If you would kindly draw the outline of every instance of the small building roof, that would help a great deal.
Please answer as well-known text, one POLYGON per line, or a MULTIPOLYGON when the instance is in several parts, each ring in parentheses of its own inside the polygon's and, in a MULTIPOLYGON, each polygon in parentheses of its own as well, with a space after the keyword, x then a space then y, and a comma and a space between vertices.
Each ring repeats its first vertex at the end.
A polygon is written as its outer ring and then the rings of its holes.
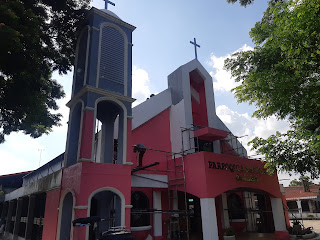
POLYGON ((23 178, 26 175, 32 172, 33 171, 26 171, 28 172, 23 172, 11 174, 3 175, 0 176, 0 185, 2 185, 2 188, 18 188, 22 186, 23 178))
POLYGON ((305 192, 303 186, 296 186, 284 187, 285 195, 287 201, 290 200, 296 200, 301 199, 299 200, 308 199, 316 199, 319 193, 319 191, 320 185, 314 184, 313 184, 309 186, 310 188, 310 192, 305 192))

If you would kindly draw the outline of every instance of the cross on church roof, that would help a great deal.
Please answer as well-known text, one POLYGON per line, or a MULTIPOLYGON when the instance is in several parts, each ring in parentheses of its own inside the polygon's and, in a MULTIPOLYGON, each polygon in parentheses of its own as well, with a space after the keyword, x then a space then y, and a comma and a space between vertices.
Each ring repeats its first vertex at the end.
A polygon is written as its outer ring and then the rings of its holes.
POLYGON ((199 47, 201 46, 196 43, 196 38, 194 38, 194 42, 190 41, 190 43, 194 45, 195 49, 195 59, 197 59, 197 47, 201 48, 199 47))
POLYGON ((112 2, 107 0, 103 0, 105 1, 105 9, 108 9, 108 3, 114 6, 115 6, 115 3, 112 2))

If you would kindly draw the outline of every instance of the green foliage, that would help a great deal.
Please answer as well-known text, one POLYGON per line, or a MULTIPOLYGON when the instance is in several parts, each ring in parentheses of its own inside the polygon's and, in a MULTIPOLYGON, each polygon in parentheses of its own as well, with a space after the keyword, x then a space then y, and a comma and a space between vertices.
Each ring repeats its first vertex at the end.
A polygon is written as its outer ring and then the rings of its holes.
POLYGON ((279 119, 289 119, 291 130, 284 134, 278 132, 267 139, 256 138, 251 142, 252 148, 260 154, 264 154, 269 166, 277 167, 281 170, 298 172, 302 174, 310 172, 314 178, 319 174, 320 160, 320 36, 320 0, 282 1, 270 0, 269 5, 261 21, 257 22, 249 34, 256 45, 254 50, 235 53, 232 58, 226 60, 225 68, 231 71, 232 75, 241 85, 233 90, 239 102, 248 102, 256 105, 257 109, 253 115, 259 118, 266 118, 274 114, 279 119))
MULTIPOLYGON (((254 2, 254 0, 239 0, 239 3, 241 6, 245 6, 245 7, 250 4, 254 2)), ((233 4, 237 2, 238 0, 227 0, 228 3, 232 3, 233 4)))
MULTIPOLYGON (((239 0, 239 3, 240 5, 246 7, 246 6, 251 4, 255 1, 253 0, 239 0)), ((229 3, 232 3, 233 4, 237 2, 238 2, 238 0, 225 0, 229 3)), ((276 0, 279 1, 286 1, 284 0, 276 0)))
POLYGON ((57 1, 47 0, 25 0, 21 1, 15 0, 0 0, 0 57, 0 143, 4 141, 4 136, 16 131, 21 131, 34 137, 39 137, 44 133, 48 133, 53 126, 59 125, 61 115, 51 111, 58 109, 56 101, 65 95, 60 84, 51 78, 52 72, 57 70, 62 74, 70 70, 73 64, 75 44, 75 32, 80 21, 84 19, 85 14, 88 8, 89 0, 61 0, 57 1))
POLYGON ((302 186, 302 182, 298 180, 295 179, 291 181, 289 185, 290 186, 302 186))
POLYGON ((308 176, 302 176, 298 179, 300 180, 297 180, 295 179, 290 182, 289 186, 303 186, 303 181, 307 182, 310 186, 310 184, 314 184, 313 183, 308 176))

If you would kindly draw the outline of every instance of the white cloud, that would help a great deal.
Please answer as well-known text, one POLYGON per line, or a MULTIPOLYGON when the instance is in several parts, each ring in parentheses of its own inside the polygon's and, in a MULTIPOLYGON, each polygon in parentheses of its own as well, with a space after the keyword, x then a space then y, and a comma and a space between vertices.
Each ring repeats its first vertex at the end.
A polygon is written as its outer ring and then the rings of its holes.
POLYGON ((57 101, 59 107, 59 111, 51 111, 54 112, 58 112, 62 114, 61 122, 62 126, 58 127, 53 127, 52 132, 48 135, 44 135, 40 138, 34 139, 20 132, 16 133, 12 133, 8 136, 5 137, 6 141, 0 145, 1 166, 0 171, 0 175, 33 170, 39 167, 39 162, 41 166, 65 151, 65 145, 68 125, 67 125, 69 114, 69 109, 65 104, 71 99, 72 71, 67 74, 62 76, 56 73, 53 74, 53 78, 57 80, 61 84, 62 84, 66 93, 66 97, 57 101), (41 162, 40 159, 40 150, 42 150, 41 155, 41 162))
POLYGON ((144 101, 149 97, 151 93, 149 88, 149 84, 150 82, 148 73, 144 70, 135 66, 133 67, 132 82, 132 96, 137 99, 133 104, 133 106, 135 106, 144 101))
POLYGON ((235 111, 224 105, 219 105, 216 110, 218 116, 222 120, 235 136, 246 136, 238 139, 244 146, 248 151, 248 156, 257 154, 249 149, 251 148, 246 144, 255 137, 259 137, 266 138, 277 131, 281 132, 285 132, 289 129, 289 125, 287 121, 283 120, 278 120, 274 117, 270 117, 264 120, 250 117, 248 113, 241 114, 235 111))
POLYGON ((217 57, 212 53, 210 57, 210 62, 209 60, 208 65, 214 69, 214 71, 211 71, 210 74, 214 79, 213 85, 215 90, 218 91, 225 92, 229 91, 233 88, 237 87, 240 83, 235 82, 234 78, 232 78, 231 73, 223 69, 224 63, 224 61, 228 58, 230 58, 232 54, 236 52, 252 50, 253 48, 245 44, 244 46, 238 49, 231 54, 224 56, 217 57))
POLYGON ((1 162, 0 175, 5 174, 16 172, 20 172, 34 169, 39 167, 39 163, 40 157, 38 149, 44 149, 44 146, 37 140, 29 137, 21 133, 12 133, 10 136, 6 137, 6 142, 2 145, 0 150, 1 162))

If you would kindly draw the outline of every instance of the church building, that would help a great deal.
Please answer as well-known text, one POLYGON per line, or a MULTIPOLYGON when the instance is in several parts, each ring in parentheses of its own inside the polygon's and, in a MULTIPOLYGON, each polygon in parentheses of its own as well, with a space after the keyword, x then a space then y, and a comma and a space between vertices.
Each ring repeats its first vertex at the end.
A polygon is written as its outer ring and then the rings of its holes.
POLYGON ((226 230, 232 227, 237 237, 246 234, 263 233, 285 240, 290 240, 287 228, 289 224, 288 215, 285 209, 285 199, 279 185, 277 175, 267 175, 263 162, 248 158, 246 150, 216 114, 212 77, 197 59, 187 62, 168 75, 168 88, 137 106, 132 109, 132 61, 133 33, 135 27, 124 21, 111 11, 92 8, 87 15, 85 26, 78 35, 72 93, 71 99, 67 105, 70 111, 65 152, 38 169, 23 176, 21 186, 10 192, 6 193, 0 203, 1 225, 6 239, 83 240, 93 240, 94 231, 89 226, 77 227, 72 224, 72 220, 93 216, 98 216, 106 220, 99 223, 101 233, 117 226, 125 227, 137 240, 193 239, 222 240, 226 230))

